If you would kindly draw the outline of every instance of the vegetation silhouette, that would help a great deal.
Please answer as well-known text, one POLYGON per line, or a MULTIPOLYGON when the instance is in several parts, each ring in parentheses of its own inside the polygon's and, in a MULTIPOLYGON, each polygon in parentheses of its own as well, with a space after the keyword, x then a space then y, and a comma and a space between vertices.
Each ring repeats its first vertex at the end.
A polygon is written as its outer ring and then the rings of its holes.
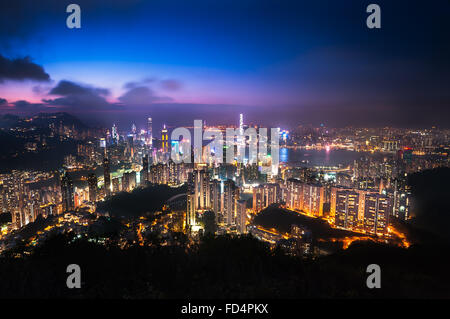
POLYGON ((113 217, 138 217, 146 214, 150 214, 162 209, 167 200, 176 195, 185 193, 187 189, 185 185, 177 188, 173 188, 166 185, 150 184, 148 186, 137 188, 131 192, 123 192, 111 197, 105 201, 98 203, 97 211, 101 213, 107 213, 113 217))

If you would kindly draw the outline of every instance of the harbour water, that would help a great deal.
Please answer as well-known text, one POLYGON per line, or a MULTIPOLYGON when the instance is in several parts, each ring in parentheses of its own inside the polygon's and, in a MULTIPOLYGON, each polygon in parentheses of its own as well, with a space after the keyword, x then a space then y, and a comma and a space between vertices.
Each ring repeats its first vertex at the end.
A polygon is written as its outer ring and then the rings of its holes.
POLYGON ((345 150, 338 149, 324 150, 316 150, 296 149, 280 148, 280 162, 284 162, 293 164, 297 164, 301 166, 309 167, 318 166, 346 166, 365 155, 365 153, 345 150))

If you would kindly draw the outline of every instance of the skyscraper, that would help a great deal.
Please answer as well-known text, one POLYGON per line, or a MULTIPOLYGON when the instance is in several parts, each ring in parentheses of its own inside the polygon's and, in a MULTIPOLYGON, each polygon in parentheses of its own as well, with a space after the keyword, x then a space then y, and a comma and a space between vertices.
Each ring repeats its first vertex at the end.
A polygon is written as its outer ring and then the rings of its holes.
POLYGON ((153 140, 152 127, 152 118, 150 117, 148 117, 147 128, 147 136, 149 148, 152 149, 153 143, 152 145, 153 140))
POLYGON ((239 125, 239 131, 240 135, 243 135, 244 131, 243 125, 244 127, 243 119, 243 115, 241 112, 240 116, 239 125))
POLYGON ((236 223, 237 229, 239 233, 243 234, 247 233, 247 220, 246 205, 246 201, 244 200, 238 200, 236 204, 236 223))
POLYGON ((386 234, 389 222, 389 215, 391 204, 389 197, 374 193, 366 194, 365 204, 364 219, 364 230, 367 232, 377 234, 386 234))
POLYGON ((323 211, 324 195, 325 190, 323 186, 319 184, 308 184, 303 184, 303 200, 301 209, 308 214, 313 215, 318 217, 323 215, 323 211))
POLYGON ((266 184, 253 187, 253 208, 254 212, 258 212, 272 204, 280 202, 281 198, 281 192, 280 188, 278 184, 266 184))
POLYGON ((331 206, 332 214, 334 214, 335 220, 335 225, 342 228, 349 229, 356 229, 358 225, 358 215, 360 200, 360 196, 364 196, 358 192, 348 189, 333 188, 332 193, 332 201, 331 206))
POLYGON ((117 128, 115 124, 113 124, 112 129, 112 138, 114 143, 118 143, 119 137, 117 130, 117 128))
POLYGON ((93 173, 91 173, 88 177, 89 196, 89 201, 94 202, 97 200, 97 176, 93 173))
POLYGON ((141 173, 141 178, 140 183, 142 184, 148 181, 149 179, 149 162, 148 155, 144 155, 142 159, 142 168, 143 166, 141 173))
POLYGON ((110 164, 108 158, 105 157, 103 161, 104 175, 105 193, 106 196, 109 196, 111 193, 111 183, 110 168, 110 164))
POLYGON ((194 175, 193 173, 189 173, 187 185, 188 186, 187 195, 187 200, 186 221, 186 229, 189 233, 192 227, 196 225, 196 221, 195 200, 195 188, 194 175))
POLYGON ((61 178, 61 184, 62 202, 63 210, 64 212, 69 211, 74 209, 74 193, 73 182, 68 173, 66 172, 65 171, 61 178))
POLYGON ((222 222, 222 221, 220 217, 222 216, 218 214, 221 212, 221 181, 216 179, 215 179, 210 182, 210 193, 211 207, 212 211, 214 211, 216 218, 216 222, 222 222))
POLYGON ((134 171, 130 171, 132 172, 125 172, 122 177, 122 191, 129 191, 133 190, 136 186, 136 172, 134 171))
POLYGON ((161 130, 162 141, 162 145, 163 153, 166 153, 170 151, 169 146, 168 136, 168 132, 166 128, 166 125, 164 125, 162 131, 161 130))
POLYGON ((303 206, 302 207, 303 199, 303 183, 300 181, 296 179, 290 179, 287 181, 286 204, 287 208, 295 210, 301 210, 303 206))
POLYGON ((199 170, 194 170, 193 175, 195 199, 195 210, 205 211, 210 209, 211 202, 210 197, 210 175, 208 171, 201 169, 197 169, 199 170))
POLYGON ((223 212, 224 222, 228 225, 236 225, 236 204, 239 199, 239 189, 232 180, 224 180, 223 202, 222 200, 223 208, 223 212))

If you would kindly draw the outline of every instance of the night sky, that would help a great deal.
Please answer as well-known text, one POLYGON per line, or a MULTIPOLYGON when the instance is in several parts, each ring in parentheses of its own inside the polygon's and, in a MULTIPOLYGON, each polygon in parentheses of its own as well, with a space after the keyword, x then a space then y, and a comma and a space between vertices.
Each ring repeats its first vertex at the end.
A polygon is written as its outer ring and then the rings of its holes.
POLYGON ((450 127, 450 1, 392 1, 274 1, 210 1, 146 1, 17 0, 0 2, 0 113, 30 114, 65 110, 90 122, 110 125, 112 121, 125 128, 133 121, 142 126, 147 116, 153 116, 154 122, 188 126, 195 117, 211 123, 237 123, 239 113, 244 113, 245 121, 283 127, 307 123, 329 125, 427 127, 434 125, 450 127), (366 6, 375 2, 381 6, 382 28, 377 30, 366 28, 366 6), (74 2, 81 6, 81 29, 67 29, 65 6, 74 2))

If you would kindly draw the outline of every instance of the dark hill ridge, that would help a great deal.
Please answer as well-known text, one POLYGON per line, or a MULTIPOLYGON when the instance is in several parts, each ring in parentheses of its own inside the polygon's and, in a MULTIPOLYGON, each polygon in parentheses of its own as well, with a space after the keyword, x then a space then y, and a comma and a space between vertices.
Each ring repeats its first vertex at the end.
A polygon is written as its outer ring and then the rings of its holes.
MULTIPOLYGON (((254 219, 253 223, 261 226, 265 228, 274 228, 283 233, 287 233, 290 232, 291 226, 295 224, 304 226, 311 230, 314 238, 319 239, 342 238, 352 236, 357 236, 358 234, 353 232, 331 228, 327 222, 321 219, 310 217, 275 206, 269 206, 258 214, 254 219)), ((367 236, 366 234, 361 236, 367 236)))
POLYGON ((12 127, 16 126, 16 125, 20 119, 20 117, 16 115, 8 114, 4 114, 6 115, 0 115, 0 128, 8 129, 12 127))
POLYGON ((48 238, 44 244, 36 248, 31 255, 16 259, 13 254, 6 254, 0 260, 0 298, 129 298, 133 299, 150 298, 350 298, 449 298, 450 278, 447 274, 450 263, 448 246, 415 247, 407 250, 371 243, 359 243, 340 253, 312 260, 305 260, 284 255, 278 250, 272 251, 263 243, 249 236, 232 237, 222 236, 214 238, 206 236, 194 247, 178 246, 134 246, 124 249, 112 245, 106 247, 84 239, 74 240, 73 234, 63 234, 48 238), (83 284, 81 289, 67 289, 65 284, 67 277, 65 270, 67 265, 75 262, 81 267, 83 284), (382 289, 368 289, 366 285, 366 267, 373 263, 380 265, 382 272, 382 289))
POLYGON ((84 130, 89 127, 76 117, 66 112, 46 113, 41 112, 36 115, 32 117, 21 117, 14 115, 10 114, 6 114, 0 117, 0 128, 23 127, 29 127, 48 128, 49 124, 53 124, 57 127, 61 124, 65 126, 74 127, 78 130, 84 130))

